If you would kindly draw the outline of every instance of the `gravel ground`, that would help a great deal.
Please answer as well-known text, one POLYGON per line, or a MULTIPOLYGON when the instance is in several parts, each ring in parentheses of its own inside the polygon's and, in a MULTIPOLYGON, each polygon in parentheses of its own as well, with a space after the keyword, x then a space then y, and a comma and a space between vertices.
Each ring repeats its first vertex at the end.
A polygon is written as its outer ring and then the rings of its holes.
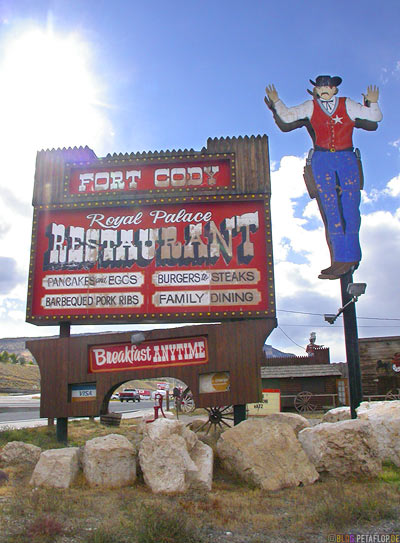
POLYGON ((254 533, 246 535, 227 531, 210 531, 205 533, 207 543, 312 543, 400 543, 400 520, 395 521, 383 521, 373 526, 357 525, 347 529, 346 532, 333 530, 329 533, 309 532, 295 536, 289 536, 284 533, 274 533, 268 534, 258 533, 254 533), (350 534, 354 536, 353 541, 349 538, 350 534), (397 536, 397 538, 391 538, 392 535, 397 536), (358 537, 356 536, 365 536, 364 538, 358 537))

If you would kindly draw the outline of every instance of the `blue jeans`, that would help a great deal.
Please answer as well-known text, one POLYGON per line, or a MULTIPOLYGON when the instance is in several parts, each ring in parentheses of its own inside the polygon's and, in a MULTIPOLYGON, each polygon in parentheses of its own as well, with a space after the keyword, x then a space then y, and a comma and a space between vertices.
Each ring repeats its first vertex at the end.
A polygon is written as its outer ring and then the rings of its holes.
POLYGON ((338 262, 359 262, 361 258, 361 250, 359 242, 359 232, 361 220, 360 215, 360 177, 357 159, 353 151, 341 151, 333 152, 315 151, 311 160, 311 164, 318 194, 317 198, 327 232, 327 239, 330 247, 332 260, 338 262))

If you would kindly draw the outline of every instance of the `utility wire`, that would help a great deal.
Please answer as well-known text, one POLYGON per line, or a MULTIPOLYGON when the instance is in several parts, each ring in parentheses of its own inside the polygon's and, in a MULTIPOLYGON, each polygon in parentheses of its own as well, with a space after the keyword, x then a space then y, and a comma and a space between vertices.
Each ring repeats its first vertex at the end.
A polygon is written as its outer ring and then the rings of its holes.
MULTIPOLYGON (((282 326, 300 327, 325 328, 342 328, 342 325, 330 325, 311 324, 313 323, 307 324, 296 324, 282 323, 282 326)), ((391 328, 397 328, 400 326, 398 325, 358 325, 358 328, 391 328)))
MULTIPOLYGON (((325 315, 320 313, 316 313, 297 311, 291 310, 277 309, 278 312, 292 313, 297 314, 306 315, 319 316, 323 316, 325 315)), ((386 320, 393 321, 400 321, 400 318, 394 318, 374 317, 365 317, 357 316, 357 319, 375 320, 379 320, 386 321, 386 320)))
POLYGON ((278 329, 293 343, 298 347, 304 351, 306 351, 306 349, 298 344, 288 336, 280 326, 278 326, 278 329))

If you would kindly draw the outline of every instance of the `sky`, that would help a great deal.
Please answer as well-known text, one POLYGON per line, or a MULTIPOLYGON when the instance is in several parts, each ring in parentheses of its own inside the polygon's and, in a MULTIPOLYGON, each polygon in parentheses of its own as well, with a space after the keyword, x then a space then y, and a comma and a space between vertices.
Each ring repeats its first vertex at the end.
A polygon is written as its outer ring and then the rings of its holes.
MULTIPOLYGON (((202 149, 209 137, 268 134, 272 185, 271 208, 278 326, 267 339, 267 343, 285 352, 303 355, 311 330, 317 333, 317 342, 330 348, 331 362, 345 361, 343 324, 340 316, 333 326, 324 321, 323 314, 336 312, 341 306, 340 282, 318 280, 319 271, 331 263, 316 202, 309 199, 302 176, 305 157, 312 144, 305 128, 286 133, 280 132, 263 100, 265 85, 273 83, 286 105, 296 105, 307 99, 311 80, 321 74, 341 75, 340 94, 361 102, 368 85, 379 85, 383 119, 375 133, 356 129, 353 142, 362 152, 365 181, 361 204, 362 220, 360 235, 363 257, 353 281, 367 283, 366 293, 357 300, 359 338, 400 335, 399 285, 400 235, 400 110, 397 101, 400 94, 400 3, 396 0, 384 0, 378 5, 370 0, 337 1, 328 4, 313 0, 271 2, 267 0, 171 0, 167 2, 156 0, 0 0, 0 337, 57 335, 58 327, 38 327, 25 323, 25 313, 32 216, 32 198, 36 151, 48 148, 88 145, 99 157, 115 152, 157 151, 169 149, 202 149)), ((74 326, 71 333, 96 332, 107 328, 74 326)))

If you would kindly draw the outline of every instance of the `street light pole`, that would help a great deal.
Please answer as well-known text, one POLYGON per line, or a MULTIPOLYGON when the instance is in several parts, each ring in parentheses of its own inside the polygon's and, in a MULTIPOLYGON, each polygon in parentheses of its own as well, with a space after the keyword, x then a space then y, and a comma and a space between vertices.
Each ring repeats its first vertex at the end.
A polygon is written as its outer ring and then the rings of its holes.
POLYGON ((352 281, 352 272, 350 271, 341 277, 341 285, 343 312, 343 318, 348 372, 351 418, 353 419, 357 418, 356 409, 360 404, 362 400, 362 389, 360 365, 358 339, 356 312, 355 303, 349 303, 353 297, 348 291, 348 286, 352 281))

